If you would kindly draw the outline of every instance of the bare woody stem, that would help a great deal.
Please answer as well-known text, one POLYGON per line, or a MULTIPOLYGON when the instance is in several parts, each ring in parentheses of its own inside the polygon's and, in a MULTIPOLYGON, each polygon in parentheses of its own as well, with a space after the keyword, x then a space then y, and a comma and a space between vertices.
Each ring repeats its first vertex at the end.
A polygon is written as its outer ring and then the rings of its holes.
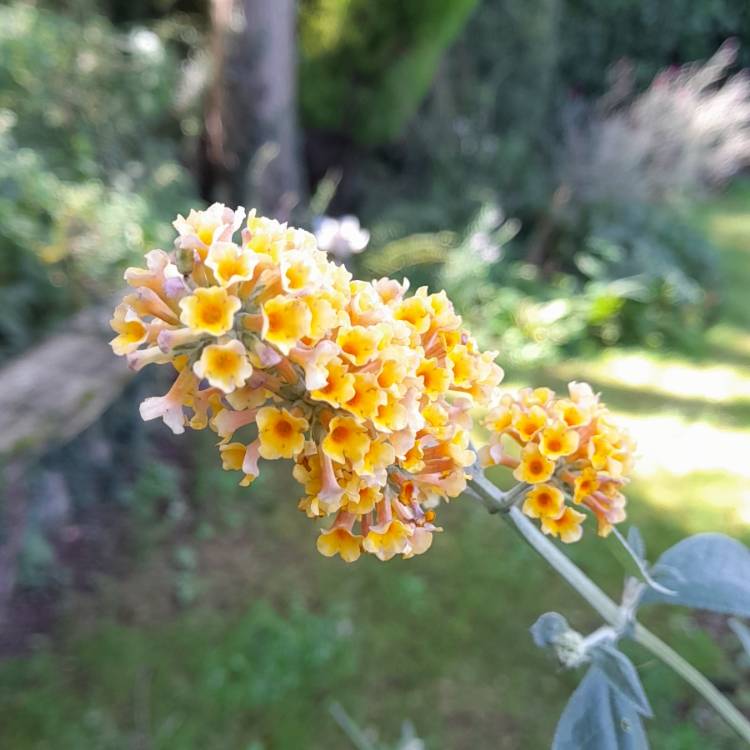
MULTIPOLYGON (((603 592, 600 588, 524 515, 516 505, 521 493, 511 490, 506 494, 482 474, 478 473, 469 483, 469 494, 479 501, 492 513, 499 513, 550 566, 609 624, 617 629, 621 626, 622 608, 603 592)), ((750 722, 706 677, 657 636, 636 621, 631 637, 678 674, 705 698, 708 702, 746 743, 750 746, 750 722)))

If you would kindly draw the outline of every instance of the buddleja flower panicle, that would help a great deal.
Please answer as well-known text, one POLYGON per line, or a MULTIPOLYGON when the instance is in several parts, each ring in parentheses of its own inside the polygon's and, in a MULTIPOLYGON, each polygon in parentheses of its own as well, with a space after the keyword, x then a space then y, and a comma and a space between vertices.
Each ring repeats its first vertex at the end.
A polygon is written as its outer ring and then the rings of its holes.
POLYGON ((440 501, 456 497, 466 488, 467 470, 477 458, 468 443, 472 425, 470 409, 489 406, 503 375, 493 352, 483 352, 465 329, 444 292, 430 294, 424 287, 407 297, 408 283, 385 278, 372 282, 356 281, 344 267, 329 261, 309 232, 216 203, 173 222, 178 234, 172 254, 155 249, 146 255, 146 268, 128 268, 124 277, 133 290, 114 311, 112 349, 137 370, 150 363, 170 365, 178 374, 166 395, 146 399, 140 407, 144 419, 161 418, 175 433, 208 427, 220 436, 219 451, 223 469, 241 472, 240 484, 249 485, 258 475, 262 460, 292 459, 294 477, 305 490, 299 506, 310 518, 332 518, 332 523, 318 535, 320 553, 354 562, 364 550, 384 561, 398 555, 409 557, 427 551, 436 530, 434 509, 440 501))
POLYGON ((634 442, 627 433, 615 425, 609 412, 588 384, 572 382, 567 397, 557 397, 549 388, 523 389, 515 396, 508 394, 502 396, 485 417, 485 425, 490 433, 490 442, 479 451, 483 467, 502 465, 511 469, 516 480, 531 485, 526 493, 522 507, 524 514, 540 520, 542 532, 559 537, 564 543, 580 540, 586 514, 575 508, 587 509, 596 517, 598 535, 607 536, 615 525, 625 519, 625 498, 621 490, 628 481, 633 468, 634 442))

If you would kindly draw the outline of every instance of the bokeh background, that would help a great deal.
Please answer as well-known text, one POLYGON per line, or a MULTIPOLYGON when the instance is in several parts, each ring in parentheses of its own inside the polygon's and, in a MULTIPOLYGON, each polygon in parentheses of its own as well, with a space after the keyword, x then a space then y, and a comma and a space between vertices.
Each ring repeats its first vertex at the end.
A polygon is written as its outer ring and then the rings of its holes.
MULTIPOLYGON (((445 530, 425 557, 383 564, 369 558, 351 566, 316 555, 310 522, 295 510, 296 488, 271 465, 248 491, 220 469, 211 433, 174 438, 162 424, 141 424, 138 400, 165 389, 157 374, 133 375, 108 352, 106 322, 124 270, 151 247, 171 247, 173 215, 215 200, 250 206, 318 231, 320 242, 364 278, 394 275, 447 290, 484 345, 500 349, 509 387, 589 379, 631 429, 640 445, 639 473, 629 493, 629 513, 645 537, 651 559, 685 534, 713 528, 750 541, 750 86, 750 5, 744 0, 89 0, 13 2, 0 4, 0 454, 4 474, 0 510, 0 748, 11 750, 358 748, 545 748, 578 675, 560 672, 531 642, 527 628, 544 610, 557 609, 583 632, 599 625, 595 616, 496 520, 462 498, 442 512, 445 530)), ((658 750, 738 748, 737 741, 702 702, 663 667, 632 649, 657 714, 648 731, 658 750)), ((723 618, 673 610, 643 616, 746 711, 750 710, 750 670, 723 618)), ((614 597, 623 573, 608 544, 590 536, 569 551, 614 597)))

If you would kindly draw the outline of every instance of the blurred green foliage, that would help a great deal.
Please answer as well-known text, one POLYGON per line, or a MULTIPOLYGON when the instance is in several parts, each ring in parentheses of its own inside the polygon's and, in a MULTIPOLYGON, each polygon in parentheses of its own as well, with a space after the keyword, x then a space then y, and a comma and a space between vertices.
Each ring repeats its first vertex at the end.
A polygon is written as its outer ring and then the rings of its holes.
POLYGON ((315 695, 352 674, 352 660, 348 657, 346 631, 340 628, 336 617, 316 615, 297 604, 280 613, 262 601, 237 614, 197 612, 182 621, 143 631, 118 624, 100 624, 95 633, 76 642, 71 659, 61 669, 58 655, 46 648, 29 658, 6 664, 0 675, 0 712, 4 715, 0 735, 5 748, 33 747, 46 736, 57 750, 78 750, 83 747, 104 750, 140 746, 177 750, 266 747, 265 738, 274 737, 274 747, 307 747, 308 730, 326 708, 316 704, 315 695))
POLYGON ((300 104, 304 120, 308 126, 347 134, 356 140, 366 143, 383 143, 398 137, 428 91, 444 51, 460 31, 468 15, 477 4, 477 0, 388 0, 376 3, 364 0, 303 0, 300 10, 300 104))
POLYGON ((109 292, 123 268, 149 248, 170 241, 165 218, 184 208, 190 193, 188 176, 176 161, 176 125, 169 110, 176 79, 177 61, 154 33, 143 29, 125 34, 114 29, 107 20, 92 13, 83 25, 61 15, 19 3, 0 8, 0 255, 4 259, 0 272, 0 292, 14 302, 0 324, 0 354, 21 349, 63 315, 109 292))
MULTIPOLYGON (((671 64, 709 56, 730 32, 746 34, 750 46, 747 12, 739 3, 708 3, 690 15, 681 2, 635 3, 617 0, 600 4, 552 0, 511 1, 502 3, 482 2, 444 59, 430 94, 408 129, 397 161, 359 164, 360 215, 372 233, 372 247, 360 262, 369 274, 408 274, 415 284, 446 285, 471 323, 501 347, 504 357, 528 362, 594 351, 603 344, 643 342, 652 347, 691 346, 697 332, 717 317, 721 286, 716 248, 692 222, 678 195, 656 200, 646 191, 649 179, 646 164, 635 182, 642 192, 609 202, 570 190, 570 165, 578 164, 564 137, 565 116, 582 108, 582 91, 601 93, 608 81, 608 67, 632 49, 640 85, 671 64), (469 246, 476 215, 494 204, 522 222, 521 232, 496 263, 481 263, 469 246), (470 268, 479 263, 471 283, 452 283, 450 268, 470 268), (455 230, 467 241, 446 244, 440 230, 455 230), (656 30, 668 21, 669 31, 663 36, 656 30), (696 35, 696 27, 714 31, 696 35), (618 44, 601 42, 616 37, 618 44)), ((632 181, 633 176, 617 169, 639 170, 626 159, 583 163, 579 170, 597 169, 596 184, 632 181)), ((633 129, 631 143, 651 136, 633 129)), ((592 117, 604 98, 587 109, 592 117)), ((680 144, 689 160, 691 143, 680 144)))
POLYGON ((704 0, 698 3, 688 0, 660 0, 656 2, 642 2, 638 0, 563 0, 560 16, 560 69, 562 79, 570 86, 588 94, 599 93, 605 88, 608 67, 623 57, 634 63, 638 83, 645 86, 660 69, 672 64, 708 58, 727 38, 737 37, 741 46, 739 66, 750 67, 750 4, 733 0, 704 0))

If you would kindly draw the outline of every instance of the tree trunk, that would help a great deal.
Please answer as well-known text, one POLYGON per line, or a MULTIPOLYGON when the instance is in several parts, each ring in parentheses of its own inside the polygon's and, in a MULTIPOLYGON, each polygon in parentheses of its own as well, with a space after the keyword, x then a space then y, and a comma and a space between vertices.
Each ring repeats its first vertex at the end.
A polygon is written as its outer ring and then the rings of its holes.
POLYGON ((232 7, 232 0, 212 0, 212 55, 214 63, 214 83, 208 97, 204 134, 204 197, 236 204, 241 203, 257 207, 260 212, 285 220, 303 197, 297 122, 296 0, 236 0, 237 6, 232 7))

